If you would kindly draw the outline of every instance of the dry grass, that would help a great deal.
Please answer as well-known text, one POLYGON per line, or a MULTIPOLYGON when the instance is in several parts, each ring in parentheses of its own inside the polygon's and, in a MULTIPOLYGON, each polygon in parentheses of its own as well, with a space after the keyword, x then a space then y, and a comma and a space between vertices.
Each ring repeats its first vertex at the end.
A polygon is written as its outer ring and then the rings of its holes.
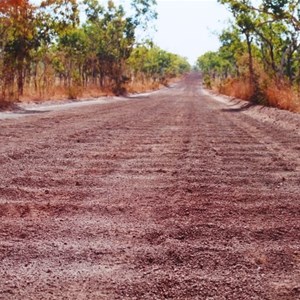
POLYGON ((296 112, 300 112, 300 104, 299 97, 292 87, 283 84, 277 85, 273 83, 274 84, 270 84, 266 87, 264 92, 269 105, 283 109, 296 112))
POLYGON ((253 88, 247 79, 243 80, 233 79, 229 79, 224 82, 220 83, 216 86, 218 92, 232 97, 239 98, 245 100, 250 101, 251 98, 253 94, 253 88))
POLYGON ((64 100, 73 100, 80 99, 95 98, 113 95, 112 91, 108 89, 102 89, 96 85, 89 85, 87 88, 79 87, 81 86, 68 88, 61 86, 56 86, 58 87, 48 89, 47 92, 42 93, 31 91, 33 90, 27 89, 25 90, 24 95, 19 100, 24 103, 33 102, 42 102, 50 100, 52 101, 59 100, 57 101, 64 100))
POLYGON ((112 90, 108 88, 102 88, 102 90, 99 86, 95 85, 92 85, 94 86, 89 86, 89 87, 84 89, 82 92, 82 97, 85 98, 96 98, 101 97, 112 96, 113 94, 112 90))
MULTIPOLYGON (((31 88, 25 88, 24 95, 20 97, 19 101, 23 103, 28 103, 33 102, 37 103, 41 102, 50 101, 75 100, 97 98, 102 97, 113 96, 114 94, 111 88, 107 87, 105 88, 101 88, 96 84, 91 84, 86 87, 78 86, 73 86, 69 88, 62 86, 49 87, 46 91, 35 91, 31 88)), ((143 82, 132 82, 127 84, 125 88, 128 93, 139 93, 146 92, 159 89, 163 86, 158 83, 154 83, 151 81, 141 83, 143 82)), ((15 101, 9 102, 0 99, 0 108, 4 109, 11 105, 15 101)))
POLYGON ((151 81, 147 81, 149 82, 131 82, 126 85, 126 89, 128 93, 138 93, 150 91, 159 89, 161 86, 158 82, 155 83, 151 81))
MULTIPOLYGON (((114 96, 113 87, 106 87, 102 88, 97 84, 89 84, 88 86, 74 85, 68 88, 62 84, 56 83, 57 84, 53 84, 46 87, 40 87, 36 90, 31 86, 25 86, 23 96, 19 97, 19 100, 13 100, 9 101, 0 98, 0 109, 6 109, 14 106, 16 102, 29 103, 36 103, 48 101, 80 100, 83 99, 92 99, 101 97, 114 96)), ((164 86, 157 82, 153 82, 152 80, 144 81, 139 80, 127 83, 124 87, 126 92, 131 93, 141 93, 156 90, 164 86)), ((178 77, 166 80, 165 85, 178 81, 182 78, 178 77)), ((17 98, 16 94, 13 98, 17 98)))
POLYGON ((144 81, 137 81, 131 82, 126 85, 126 89, 128 93, 140 93, 147 92, 159 89, 169 85, 173 83, 175 83, 181 80, 182 79, 182 75, 178 77, 170 78, 166 79, 165 83, 164 84, 157 82, 153 82, 152 80, 144 81))
MULTIPOLYGON (((289 85, 285 83, 277 83, 269 79, 268 81, 260 82, 261 87, 260 88, 266 103, 271 106, 286 110, 297 112, 300 112, 300 98, 298 93, 289 85)), ((225 81, 216 83, 214 87, 217 92, 233 97, 245 100, 250 101, 253 94, 253 89, 251 85, 247 79, 242 80, 240 79, 228 79, 225 81)))

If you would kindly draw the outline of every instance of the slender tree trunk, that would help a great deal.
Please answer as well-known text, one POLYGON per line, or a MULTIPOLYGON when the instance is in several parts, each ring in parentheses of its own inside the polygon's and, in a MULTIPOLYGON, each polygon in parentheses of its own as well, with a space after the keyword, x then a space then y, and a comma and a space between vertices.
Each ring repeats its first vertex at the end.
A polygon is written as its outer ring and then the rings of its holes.
POLYGON ((24 86, 24 62, 23 58, 20 58, 18 63, 17 72, 17 100, 19 100, 19 97, 22 96, 23 96, 24 86))
POLYGON ((249 70, 250 84, 253 85, 254 85, 255 81, 255 77, 253 63, 252 47, 251 45, 252 41, 249 34, 246 34, 246 38, 248 53, 248 66, 249 70))
POLYGON ((252 48, 252 40, 249 33, 246 33, 246 38, 248 53, 249 58, 248 63, 249 72, 250 84, 251 85, 253 89, 253 93, 251 97, 251 101, 255 103, 259 102, 259 93, 260 95, 259 87, 256 75, 254 69, 253 57, 252 48))
POLYGON ((37 76, 38 72, 38 63, 36 63, 34 69, 34 77, 33 79, 34 83, 34 87, 36 93, 38 90, 37 76))

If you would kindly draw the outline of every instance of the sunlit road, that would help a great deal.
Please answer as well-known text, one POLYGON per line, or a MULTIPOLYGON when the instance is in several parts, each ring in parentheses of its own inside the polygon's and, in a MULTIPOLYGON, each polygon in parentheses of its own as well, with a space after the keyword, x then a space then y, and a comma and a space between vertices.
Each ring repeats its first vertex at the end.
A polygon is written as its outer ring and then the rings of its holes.
POLYGON ((200 90, 199 77, 193 74, 171 88, 154 93, 126 100, 87 105, 60 110, 33 113, 21 118, 0 121, 0 161, 1 165, 0 196, 0 299, 233 299, 299 299, 300 291, 300 116, 273 109, 246 106, 230 101, 217 101, 200 90))

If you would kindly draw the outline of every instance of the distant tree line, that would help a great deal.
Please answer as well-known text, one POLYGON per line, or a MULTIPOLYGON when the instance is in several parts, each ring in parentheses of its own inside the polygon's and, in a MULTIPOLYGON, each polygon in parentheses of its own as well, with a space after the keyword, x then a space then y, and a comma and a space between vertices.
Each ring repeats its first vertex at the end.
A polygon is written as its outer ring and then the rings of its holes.
POLYGON ((68 93, 70 98, 76 98, 79 89, 85 89, 92 85, 111 90, 117 94, 124 92, 126 84, 137 80, 164 83, 170 78, 187 71, 190 67, 186 59, 162 50, 148 42, 141 43, 137 39, 137 31, 147 31, 147 24, 156 18, 155 0, 131 0, 129 12, 121 5, 117 5, 111 0, 104 5, 95 0, 48 0, 40 1, 16 0, 1 0, 0 5, 0 97, 1 101, 12 101, 20 99, 26 90, 34 91, 42 96, 55 87, 63 87, 68 93))
POLYGON ((240 96, 257 103, 262 103, 273 105, 292 110, 300 110, 300 5, 298 0, 265 0, 261 1, 239 0, 218 0, 227 7, 233 16, 233 20, 227 29, 220 34, 221 48, 216 52, 209 52, 198 58, 197 64, 204 74, 205 82, 208 87, 214 85, 221 91, 234 96, 240 96))

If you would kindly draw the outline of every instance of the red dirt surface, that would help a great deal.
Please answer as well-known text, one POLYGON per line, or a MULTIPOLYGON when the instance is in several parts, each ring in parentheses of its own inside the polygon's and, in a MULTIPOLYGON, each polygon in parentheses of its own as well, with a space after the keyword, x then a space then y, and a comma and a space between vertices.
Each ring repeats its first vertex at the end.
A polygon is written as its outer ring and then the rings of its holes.
POLYGON ((200 90, 200 81, 198 75, 191 75, 177 85, 146 96, 99 106, 88 106, 61 111, 39 113, 16 119, 0 121, 0 161, 1 165, 0 196, 0 299, 237 299, 300 299, 300 115, 261 107, 246 107, 240 103, 227 100, 217 101, 200 90))

